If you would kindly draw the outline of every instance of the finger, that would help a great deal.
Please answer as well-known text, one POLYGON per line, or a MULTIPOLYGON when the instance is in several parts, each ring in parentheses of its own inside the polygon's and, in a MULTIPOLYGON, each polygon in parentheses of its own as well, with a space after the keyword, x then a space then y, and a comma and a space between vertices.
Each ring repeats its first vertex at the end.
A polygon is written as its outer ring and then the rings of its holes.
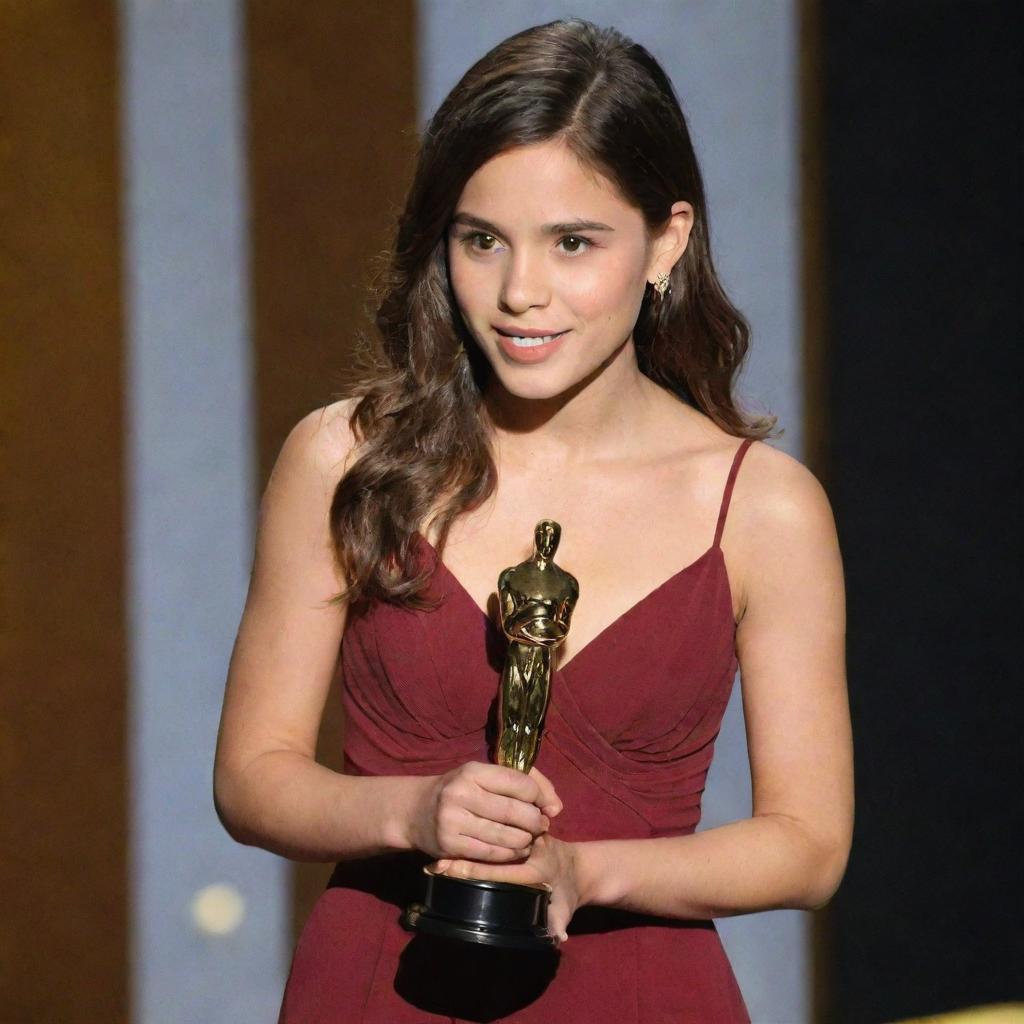
POLYGON ((466 819, 462 824, 460 830, 461 834, 472 837, 491 845, 521 852, 529 849, 535 838, 534 834, 527 830, 507 825, 499 821, 494 821, 490 815, 478 815, 468 810, 466 819))
POLYGON ((481 765, 474 777, 480 786, 492 792, 511 797, 533 804, 543 809, 548 806, 558 809, 562 807, 553 786, 547 778, 535 768, 526 773, 502 765, 481 765))
POLYGON ((523 851, 512 850, 482 841, 473 836, 468 836, 460 834, 451 851, 453 857, 465 858, 474 861, 498 863, 507 863, 520 860, 526 855, 523 851))
POLYGON ((496 839, 489 835, 479 837, 502 845, 521 846, 532 841, 535 837, 547 831, 550 821, 533 803, 528 803, 511 796, 498 795, 478 788, 474 793, 469 794, 464 802, 465 809, 479 817, 512 829, 514 831, 496 839))
POLYGON ((439 805, 436 826, 439 848, 435 851, 437 855, 473 855, 454 846, 460 836, 466 836, 492 846, 504 847, 518 855, 534 841, 535 837, 543 832, 546 821, 535 806, 507 797, 494 797, 472 785, 457 794, 452 793, 439 805), (502 817, 514 819, 512 824, 501 821, 502 817), (528 828, 520 828, 514 822, 519 820, 528 828))
POLYGON ((568 908, 562 905, 555 899, 549 904, 547 925, 549 933, 555 937, 559 946, 568 941, 567 929, 569 922, 568 908))
POLYGON ((535 801, 543 812, 550 817, 554 817, 562 810, 563 806, 550 780, 534 766, 527 775, 537 782, 539 793, 539 799, 535 801))
POLYGON ((470 878, 478 880, 502 881, 523 882, 521 866, 505 866, 497 864, 487 864, 461 859, 452 859, 444 873, 449 876, 470 878))
POLYGON ((519 885, 545 888, 549 894, 554 891, 551 884, 538 878, 536 872, 529 869, 524 864, 512 865, 488 864, 453 858, 444 872, 447 876, 491 881, 508 882, 519 885))

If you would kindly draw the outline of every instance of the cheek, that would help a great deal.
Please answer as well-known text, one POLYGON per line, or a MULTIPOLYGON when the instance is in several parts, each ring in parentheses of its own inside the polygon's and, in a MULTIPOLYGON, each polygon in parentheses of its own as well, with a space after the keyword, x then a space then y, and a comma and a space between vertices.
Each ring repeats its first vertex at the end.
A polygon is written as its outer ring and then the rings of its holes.
POLYGON ((635 261, 624 260, 607 260, 598 265, 596 260, 592 265, 566 277, 561 292, 577 314, 591 322, 610 321, 625 321, 630 317, 643 291, 635 261))

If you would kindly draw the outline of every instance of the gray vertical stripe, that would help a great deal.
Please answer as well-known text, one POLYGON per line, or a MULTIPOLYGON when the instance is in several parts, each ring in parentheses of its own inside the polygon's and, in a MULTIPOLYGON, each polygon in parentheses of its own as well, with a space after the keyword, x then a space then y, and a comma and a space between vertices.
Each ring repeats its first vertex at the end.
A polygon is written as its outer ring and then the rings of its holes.
MULTIPOLYGON (((797 123, 797 13, 794 1, 710 3, 693 0, 626 6, 618 0, 519 0, 514 4, 488 6, 486 19, 478 17, 479 5, 465 0, 420 0, 420 120, 423 124, 464 71, 491 46, 515 31, 559 18, 578 16, 625 32, 656 55, 673 81, 689 122, 708 191, 714 260, 727 292, 753 323, 752 353, 739 390, 752 407, 774 411, 787 431, 777 445, 798 458, 802 456, 803 388, 800 343, 799 173, 797 123)), ((754 1021, 799 1022, 810 1015, 810 968, 805 914, 786 910, 716 921, 754 1021)), ((704 800, 704 828, 749 816, 751 808, 749 772, 738 685, 726 716, 704 800)))
POLYGON ((243 135, 243 46, 239 6, 230 0, 202 4, 121 0, 128 418, 129 542, 128 584, 131 648, 132 984, 135 1021, 148 1024, 208 1021, 244 1024, 273 1019, 280 1001, 288 942, 286 863, 267 853, 238 846, 222 831, 212 807, 212 761, 225 674, 251 566, 255 500, 251 363, 248 330, 246 206, 243 135), (198 928, 189 909, 196 891, 221 882, 237 888, 246 914, 237 930, 218 937, 198 928))

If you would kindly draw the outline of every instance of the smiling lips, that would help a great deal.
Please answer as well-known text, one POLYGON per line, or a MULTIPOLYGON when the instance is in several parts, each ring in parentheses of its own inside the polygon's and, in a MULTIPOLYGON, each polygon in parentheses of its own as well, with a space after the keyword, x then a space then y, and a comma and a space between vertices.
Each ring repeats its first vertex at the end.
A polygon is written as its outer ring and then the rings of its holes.
POLYGON ((504 353, 514 361, 522 363, 532 363, 539 362, 547 358, 561 345, 561 340, 569 331, 545 334, 538 330, 528 330, 522 329, 522 333, 516 334, 510 329, 496 328, 500 345, 504 353))

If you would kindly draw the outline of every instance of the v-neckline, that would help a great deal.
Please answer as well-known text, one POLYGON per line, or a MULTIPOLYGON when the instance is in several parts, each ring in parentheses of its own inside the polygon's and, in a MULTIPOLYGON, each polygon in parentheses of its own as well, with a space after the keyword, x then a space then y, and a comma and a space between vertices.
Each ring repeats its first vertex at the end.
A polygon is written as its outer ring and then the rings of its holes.
MULTIPOLYGON (((593 636, 566 661, 553 668, 554 673, 562 674, 596 644, 611 633, 613 629, 677 580, 684 576, 708 559, 714 552, 722 550, 715 542, 694 560, 672 574, 616 616, 593 636)), ((431 552, 436 565, 440 567, 462 596, 492 630, 498 631, 499 627, 488 612, 480 607, 473 596, 442 559, 433 545, 421 532, 415 531, 413 536, 431 552)))

